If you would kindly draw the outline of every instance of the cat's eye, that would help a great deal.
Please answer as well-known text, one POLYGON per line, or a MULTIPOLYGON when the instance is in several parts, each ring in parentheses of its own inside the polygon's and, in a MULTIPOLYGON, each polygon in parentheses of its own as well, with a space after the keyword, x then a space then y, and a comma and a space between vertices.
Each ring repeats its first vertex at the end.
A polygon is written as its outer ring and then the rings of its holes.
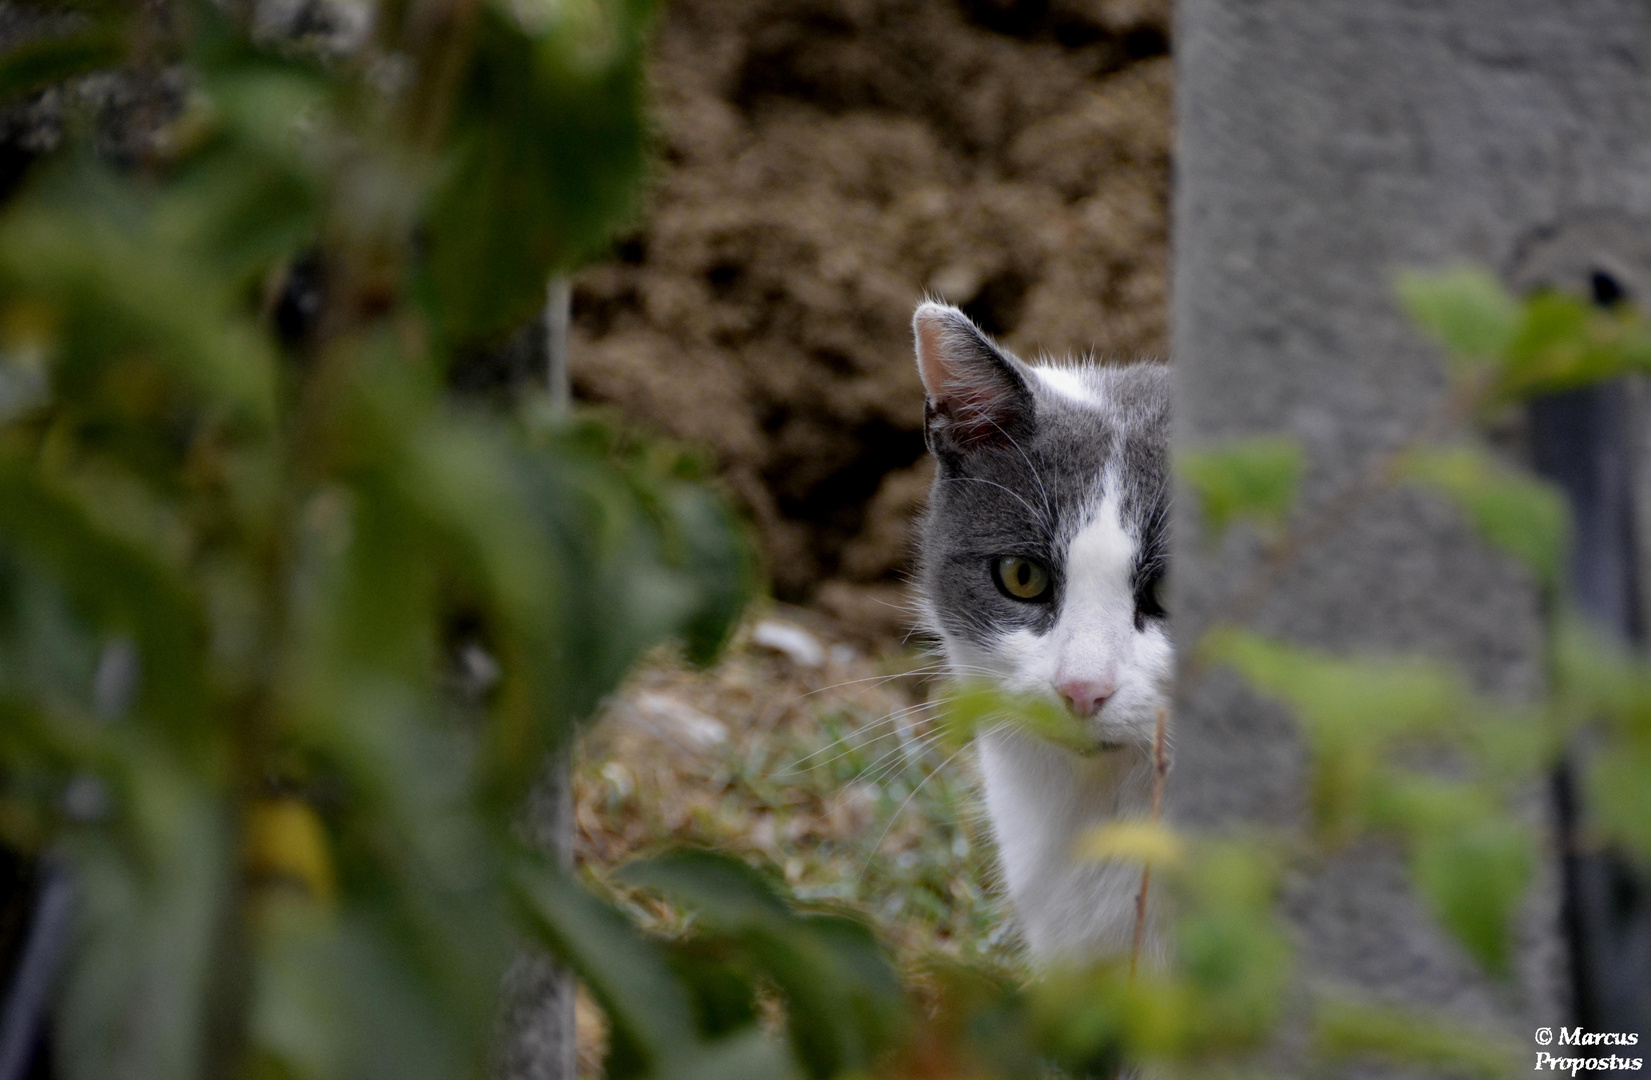
POLYGON ((1050 590, 1050 575, 1043 566, 1031 560, 1014 556, 1003 556, 994 560, 993 567, 995 580, 1004 593, 1011 598, 1024 601, 1039 601, 1045 599, 1050 590))

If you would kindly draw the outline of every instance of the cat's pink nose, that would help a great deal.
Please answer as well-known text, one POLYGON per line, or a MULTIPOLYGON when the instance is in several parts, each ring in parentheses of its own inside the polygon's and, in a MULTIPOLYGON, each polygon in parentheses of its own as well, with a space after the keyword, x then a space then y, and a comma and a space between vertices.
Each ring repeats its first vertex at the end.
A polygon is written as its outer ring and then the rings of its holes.
POLYGON ((1059 682, 1057 690, 1066 699, 1075 715, 1086 718, 1095 716, 1116 691, 1116 686, 1114 682, 1089 679, 1070 679, 1059 682))

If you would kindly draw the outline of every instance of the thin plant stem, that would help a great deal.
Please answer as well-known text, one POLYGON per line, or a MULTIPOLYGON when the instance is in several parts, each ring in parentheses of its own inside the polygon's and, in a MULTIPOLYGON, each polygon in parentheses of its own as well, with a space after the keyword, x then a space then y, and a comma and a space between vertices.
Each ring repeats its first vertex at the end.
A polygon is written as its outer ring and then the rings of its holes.
MULTIPOLYGON (((1168 769, 1166 742, 1168 715, 1168 708, 1160 707, 1157 712, 1153 748, 1154 773, 1149 821, 1156 826, 1161 819, 1163 795, 1168 769)), ((1136 900, 1136 913, 1130 957, 1130 977, 1134 979, 1145 936, 1147 907, 1152 875, 1152 865, 1149 860, 1143 868, 1141 885, 1136 900)))

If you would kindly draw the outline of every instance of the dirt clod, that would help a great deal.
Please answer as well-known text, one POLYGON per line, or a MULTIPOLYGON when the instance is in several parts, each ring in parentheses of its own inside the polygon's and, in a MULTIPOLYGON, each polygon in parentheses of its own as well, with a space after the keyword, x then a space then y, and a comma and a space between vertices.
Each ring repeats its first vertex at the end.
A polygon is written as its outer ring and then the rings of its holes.
POLYGON ((925 292, 952 300, 1022 354, 1084 352, 1125 359, 1164 352, 1171 96, 1168 0, 672 0, 661 24, 656 72, 664 163, 642 226, 575 284, 574 380, 581 398, 614 404, 669 435, 707 445, 759 527, 776 596, 824 602, 877 637, 896 632, 902 621, 884 601, 909 559, 908 525, 923 495, 922 391, 909 355, 909 313, 925 292))

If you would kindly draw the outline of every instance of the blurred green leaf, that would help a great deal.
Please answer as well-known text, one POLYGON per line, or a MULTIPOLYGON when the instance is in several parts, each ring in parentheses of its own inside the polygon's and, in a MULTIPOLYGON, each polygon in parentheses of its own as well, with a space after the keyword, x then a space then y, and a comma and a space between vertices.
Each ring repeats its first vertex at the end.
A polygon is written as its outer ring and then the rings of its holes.
POLYGON ((1618 742, 1596 753, 1587 766, 1586 791, 1594 825, 1604 837, 1621 844, 1636 855, 1641 865, 1651 865, 1651 756, 1651 740, 1640 739, 1632 742, 1618 742))
POLYGON ((437 318, 455 342, 500 334, 520 324, 542 305, 547 275, 595 254, 632 205, 645 171, 647 140, 642 117, 644 41, 652 15, 652 0, 592 0, 578 5, 487 4, 476 31, 476 53, 458 107, 451 154, 428 218, 428 284, 437 318))
POLYGON ((1604 721, 1618 737, 1632 742, 1651 738, 1651 665, 1617 638, 1594 627, 1571 611, 1560 614, 1553 632, 1554 705, 1566 732, 1596 721, 1604 721))
POLYGON ((689 661, 701 665, 708 664, 725 644, 754 589, 755 570, 751 546, 730 513, 726 502, 697 485, 680 482, 670 484, 664 497, 681 550, 681 571, 697 585, 698 598, 682 627, 689 661))
POLYGON ((1398 829, 1409 843, 1413 881, 1440 921, 1490 972, 1503 973, 1509 961, 1513 920, 1535 862, 1531 838, 1502 803, 1470 781, 1444 781, 1407 772, 1391 758, 1403 739, 1418 736, 1444 737, 1461 746, 1463 734, 1474 735, 1475 719, 1483 710, 1448 669, 1424 662, 1340 660, 1236 631, 1223 630, 1211 635, 1205 646, 1211 657, 1232 665, 1255 687, 1291 704, 1312 750, 1311 803, 1319 831, 1333 840, 1345 840, 1371 825, 1398 829))
POLYGON ((1256 689, 1290 704, 1307 738, 1313 755, 1310 800, 1317 826, 1326 837, 1344 839, 1362 828, 1385 781, 1387 752, 1401 737, 1448 733, 1476 708, 1455 674, 1441 665, 1421 661, 1340 659, 1232 629, 1212 631, 1202 646, 1211 659, 1231 665, 1256 689))
POLYGON ((1400 275, 1397 285, 1400 300, 1413 322, 1442 345, 1456 364, 1477 367, 1495 362, 1514 339, 1520 322, 1520 307, 1493 275, 1478 269, 1461 267, 1437 272, 1407 272, 1400 275))
MULTIPOLYGON (((572 425, 549 433, 455 408, 442 389, 452 349, 503 331, 540 305, 547 272, 596 251, 629 205, 643 173, 642 58, 647 5, 631 0, 574 4, 483 3, 477 23, 449 34, 385 11, 367 55, 325 57, 250 38, 240 10, 207 3, 151 8, 71 1, 68 7, 120 16, 157 65, 183 58, 181 111, 129 132, 148 140, 141 170, 100 165, 82 127, 66 125, 68 148, 0 217, 0 836, 68 852, 86 896, 81 946, 63 989, 61 1066, 73 1077, 244 1075, 260 1080, 431 1080, 473 1072, 484 1061, 504 969, 524 928, 582 971, 614 1023, 609 1077, 791 1076, 786 1048, 756 1022, 753 978, 786 982, 800 1032, 814 1025, 839 1059, 869 1060, 855 1036, 887 1026, 888 1003, 866 989, 890 972, 867 931, 840 919, 783 914, 716 971, 635 933, 622 917, 549 867, 510 864, 521 794, 548 746, 564 742, 648 647, 678 637, 703 662, 724 641, 750 587, 749 556, 728 508, 655 453, 622 454, 572 425), (746 1010, 693 1011, 742 984, 746 1010), (301 251, 319 271, 298 291, 288 264, 301 251), (459 687, 456 654, 482 674, 459 687)), ((0 93, 16 93, 114 58, 116 22, 75 17, 85 33, 23 46, 0 59, 0 93)))
POLYGON ((1073 850, 1074 857, 1098 860, 1119 860, 1143 864, 1174 865, 1185 857, 1185 842, 1176 831, 1161 823, 1125 819, 1110 823, 1091 827, 1080 834, 1073 850))
POLYGON ((1507 347, 1495 394, 1499 400, 1524 400, 1539 394, 1553 393, 1596 383, 1631 372, 1651 370, 1651 335, 1641 314, 1624 304, 1605 312, 1584 299, 1557 292, 1544 292, 1531 297, 1524 303, 1517 334, 1507 347))
MULTIPOLYGON (((89 716, 97 710, 93 695, 95 672, 104 644, 84 613, 76 609, 71 592, 50 573, 50 567, 38 568, 17 557, 8 545, 0 544, 0 685, 6 698, 32 700, 52 711, 74 710, 89 716)), ((14 734, 18 725, 0 725, 14 734)))
POLYGON ((1292 508, 1305 462, 1299 445, 1288 439, 1276 437, 1255 437, 1208 449, 1182 453, 1177 460, 1177 469, 1198 498, 1208 536, 1218 538, 1235 521, 1250 520, 1273 526, 1281 525, 1292 508))
POLYGON ((733 857, 706 851, 681 850, 626 865, 617 877, 625 883, 657 890, 671 901, 693 910, 701 931, 727 935, 738 941, 755 969, 774 982, 787 1001, 787 1024, 798 1064, 809 1077, 826 1080, 848 1069, 868 1067, 893 1033, 901 992, 893 970, 868 928, 843 916, 793 913, 777 888, 755 869, 733 857))
POLYGON ((167 727, 178 737, 197 737, 207 725, 205 675, 199 650, 204 622, 185 581, 155 553, 102 529, 73 495, 44 478, 26 462, 0 456, 0 534, 20 557, 54 578, 105 632, 131 634, 138 646, 143 669, 139 697, 145 715, 167 727))
POLYGON ((691 1058, 695 1035, 692 1010, 688 997, 659 950, 636 933, 621 914, 575 884, 566 875, 547 866, 524 862, 515 873, 515 892, 532 929, 543 945, 576 972, 603 1008, 611 1025, 612 1039, 607 1074, 614 1077, 657 1074, 691 1058))
POLYGON ((1486 541, 1522 562, 1544 583, 1558 583, 1563 568, 1569 529, 1569 516, 1561 496, 1546 483, 1503 466, 1477 447, 1454 448, 1412 452, 1401 465, 1406 480, 1448 497, 1461 508, 1486 541))
POLYGON ((1390 782, 1378 814, 1403 830, 1409 842, 1413 881, 1439 921, 1488 972, 1504 976, 1510 969, 1516 918, 1536 863, 1535 845, 1529 829, 1513 817, 1512 813, 1469 784, 1419 777, 1390 782))
POLYGON ((700 1052, 686 1059, 674 1062, 660 1075, 668 1080, 786 1080, 798 1075, 795 1066, 780 1043, 764 1031, 754 1030, 734 1035, 711 1044, 700 1052))
POLYGON ((616 1079, 644 1075, 676 1080, 712 1080, 719 1077, 785 1078, 794 1071, 777 1044, 759 1028, 708 1040, 700 1039, 690 998, 659 945, 640 936, 619 912, 575 884, 565 874, 532 858, 519 864, 515 875, 516 895, 538 940, 577 974, 605 1010, 610 1026, 610 1048, 603 1075, 616 1079))
MULTIPOLYGON (((456 997, 424 955, 393 933, 394 922, 387 911, 362 908, 336 918, 286 896, 268 900, 257 926, 257 981, 253 989, 250 1031, 253 1047, 262 1058, 279 1062, 280 1075, 306 1078, 359 1077, 368 1080, 438 1080, 460 1074, 486 1050, 480 1039, 490 1018, 483 1014, 478 1028, 474 994, 456 997)), ((475 940, 478 952, 500 961, 488 971, 495 981, 502 975, 502 955, 475 940)))
POLYGON ((1412 321, 1442 345, 1458 367, 1494 373, 1483 392, 1485 402, 1499 404, 1600 382, 1629 372, 1651 370, 1651 334, 1639 312, 1624 304, 1605 312, 1584 298, 1548 291, 1517 301, 1489 272, 1471 268, 1458 268, 1441 272, 1401 274, 1398 287, 1400 298, 1412 321))
POLYGON ((216 407, 263 431, 274 420, 277 384, 274 351, 248 320, 234 316, 225 287, 150 237, 107 218, 67 208, 25 207, 13 211, 0 225, 0 280, 9 299, 24 295, 49 310, 58 368, 54 382, 110 369, 116 359, 130 358, 158 365, 183 386, 194 388, 216 407))
POLYGON ((330 86, 314 72, 292 64, 279 65, 262 58, 210 76, 172 127, 173 138, 201 144, 175 167, 155 211, 154 234, 206 261, 218 279, 248 288, 260 287, 272 267, 313 245, 319 232, 326 182, 323 166, 329 144, 343 138, 330 86))
POLYGON ((1495 1077, 1513 1075, 1524 1054, 1518 1045, 1439 1020, 1434 1014, 1379 1005, 1334 1000, 1319 1003, 1313 1018, 1313 1050, 1317 1057, 1331 1061, 1354 1059, 1376 1060, 1393 1065, 1415 1065, 1476 1076, 1495 1077))
POLYGON ((1099 748, 1096 733, 1073 716, 1069 709, 1046 697, 1009 693, 994 683, 976 680, 955 685, 948 693, 943 703, 942 722, 945 730, 954 741, 960 744, 975 736, 982 728, 1002 724, 1021 729, 1034 736, 1079 753, 1092 753, 1099 748))
POLYGON ((621 883, 655 890, 673 902, 692 909, 711 924, 725 929, 766 922, 782 926, 792 920, 792 912, 775 885, 757 869, 730 855, 695 849, 681 849, 626 864, 616 875, 621 883))
POLYGON ((1292 973, 1292 952, 1274 906, 1282 861, 1276 848, 1259 837, 1200 843, 1194 855, 1174 870, 1170 878, 1180 913, 1174 924, 1172 938, 1181 993, 1187 996, 1185 1032, 1177 1036, 1160 1016, 1146 1032, 1162 1029, 1168 1051, 1218 1054, 1253 1046, 1265 1038, 1279 1019, 1292 973))
POLYGON ((205 1075, 214 996, 228 988, 221 984, 221 932, 231 899, 232 852, 222 815, 209 796, 158 756, 133 756, 118 789, 145 842, 137 851, 119 849, 108 837, 85 834, 68 847, 79 906, 80 939, 66 974, 55 1045, 61 1074, 69 1080, 162 1076, 188 1080, 205 1075))

